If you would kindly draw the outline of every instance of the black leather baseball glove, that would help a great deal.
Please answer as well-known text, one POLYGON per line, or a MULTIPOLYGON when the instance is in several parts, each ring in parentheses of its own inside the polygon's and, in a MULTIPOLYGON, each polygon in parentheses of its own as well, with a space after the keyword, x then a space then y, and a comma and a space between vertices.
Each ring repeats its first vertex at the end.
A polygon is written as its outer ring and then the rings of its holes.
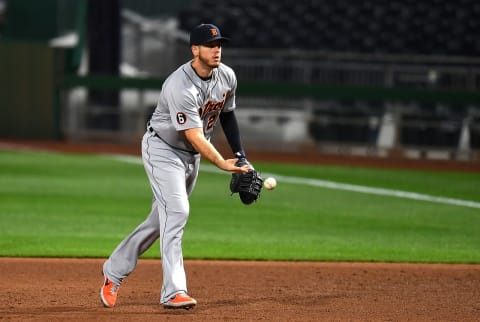
MULTIPOLYGON (((260 197, 260 193, 263 186, 263 180, 258 172, 252 168, 252 169, 245 173, 233 173, 230 183, 230 189, 233 194, 238 192, 241 200, 243 204, 248 205, 253 203, 260 197)), ((236 164, 236 165, 240 167, 246 164, 251 164, 245 159, 239 159, 236 164)))

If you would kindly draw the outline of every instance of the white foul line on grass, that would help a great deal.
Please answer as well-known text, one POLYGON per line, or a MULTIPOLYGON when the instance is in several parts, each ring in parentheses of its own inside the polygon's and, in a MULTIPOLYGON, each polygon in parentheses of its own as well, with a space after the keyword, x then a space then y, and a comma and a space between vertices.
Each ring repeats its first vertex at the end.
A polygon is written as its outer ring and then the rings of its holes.
MULTIPOLYGON (((286 176, 269 173, 262 173, 262 177, 275 177, 279 182, 283 182, 306 185, 325 188, 379 195, 418 200, 452 205, 475 208, 480 208, 480 202, 458 199, 435 196, 405 191, 390 189, 379 188, 357 185, 341 183, 317 179, 312 179, 286 176)), ((119 155, 117 156, 113 156, 114 159, 124 162, 138 164, 142 164, 141 158, 137 157, 119 155)), ((216 173, 224 173, 224 172, 211 165, 203 164, 200 171, 216 173)))

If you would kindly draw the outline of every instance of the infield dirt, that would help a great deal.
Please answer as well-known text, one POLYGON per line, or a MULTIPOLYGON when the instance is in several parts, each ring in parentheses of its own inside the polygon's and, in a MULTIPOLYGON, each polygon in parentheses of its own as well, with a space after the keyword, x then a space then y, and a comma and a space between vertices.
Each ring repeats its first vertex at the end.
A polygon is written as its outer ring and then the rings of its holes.
POLYGON ((355 263, 210 261, 187 260, 185 264, 190 292, 198 301, 198 306, 191 310, 166 310, 158 303, 162 277, 160 260, 140 260, 136 270, 126 280, 120 289, 117 306, 110 309, 104 308, 100 301, 99 292, 102 281, 101 270, 103 259, 55 259, 1 258, 0 263, 1 278, 0 297, 0 320, 15 321, 221 321, 469 321, 478 321, 480 315, 480 265, 355 263))

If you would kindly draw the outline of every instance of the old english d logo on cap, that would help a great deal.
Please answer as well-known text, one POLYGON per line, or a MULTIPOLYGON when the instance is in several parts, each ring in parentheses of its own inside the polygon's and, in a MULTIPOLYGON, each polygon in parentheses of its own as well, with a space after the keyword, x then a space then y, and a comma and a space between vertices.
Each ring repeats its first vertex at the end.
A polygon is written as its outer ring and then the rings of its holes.
POLYGON ((194 28, 191 32, 190 37, 190 45, 198 45, 218 40, 224 42, 230 40, 227 38, 222 36, 220 31, 218 27, 212 24, 200 24, 194 28))

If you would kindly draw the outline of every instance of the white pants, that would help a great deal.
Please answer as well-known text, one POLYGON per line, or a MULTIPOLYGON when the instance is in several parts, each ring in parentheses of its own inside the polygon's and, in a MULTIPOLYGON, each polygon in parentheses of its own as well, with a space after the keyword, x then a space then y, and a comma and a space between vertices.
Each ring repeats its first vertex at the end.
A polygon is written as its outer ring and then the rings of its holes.
POLYGON ((138 259, 156 240, 160 238, 160 245, 163 275, 163 283, 160 302, 164 303, 175 294, 182 292, 187 292, 187 284, 183 261, 182 243, 184 230, 189 216, 189 197, 195 185, 198 174, 200 156, 172 148, 152 133, 148 131, 144 136, 142 142, 142 157, 144 165, 153 193, 152 209, 145 221, 138 226, 135 230, 120 243, 103 266, 104 274, 115 283, 119 284, 135 269, 138 259))

